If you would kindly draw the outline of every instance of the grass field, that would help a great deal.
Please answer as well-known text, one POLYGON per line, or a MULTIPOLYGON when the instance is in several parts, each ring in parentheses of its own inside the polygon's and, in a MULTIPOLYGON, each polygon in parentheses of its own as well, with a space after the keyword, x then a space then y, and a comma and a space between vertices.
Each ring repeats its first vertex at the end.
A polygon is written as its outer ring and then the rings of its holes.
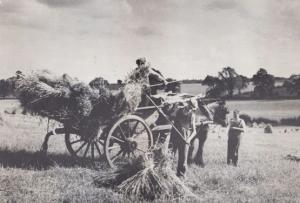
MULTIPOLYGON (((283 118, 287 118, 296 117, 300 116, 300 100, 248 100, 243 101, 227 101, 227 104, 230 110, 239 109, 242 114, 247 114, 254 118, 262 117, 275 120, 279 120, 283 118)), ((181 92, 187 93, 195 95, 200 94, 205 94, 207 87, 200 84, 193 83, 195 84, 181 84, 181 92)), ((248 85, 250 86, 242 91, 246 91, 245 92, 249 91, 253 91, 253 85, 248 85)))
POLYGON ((279 120, 283 118, 291 118, 300 116, 300 100, 252 100, 250 101, 228 101, 227 103, 230 110, 239 109, 241 113, 245 113, 255 118, 262 117, 277 120, 279 120))
MULTIPOLYGON (((226 155, 227 139, 225 129, 221 128, 211 128, 204 150, 204 158, 206 162, 206 168, 200 168, 193 165, 189 168, 185 184, 199 197, 193 202, 300 202, 300 163, 284 159, 287 154, 300 154, 300 131, 295 127, 276 127, 273 134, 264 134, 262 128, 250 128, 243 136, 240 151, 240 165, 236 167, 226 166, 226 155)), ((28 116, 24 116, 19 114, 11 115, 2 112, 16 104, 12 101, 0 101, 0 114, 2 118, 0 122, 0 202, 129 202, 133 201, 109 189, 102 187, 98 188, 93 184, 93 179, 98 173, 107 171, 105 163, 98 171, 71 158, 66 150, 63 137, 53 136, 49 143, 49 154, 48 158, 43 157, 36 153, 42 143, 47 126, 46 120, 42 120, 28 116)), ((187 202, 191 200, 181 200, 187 202)))

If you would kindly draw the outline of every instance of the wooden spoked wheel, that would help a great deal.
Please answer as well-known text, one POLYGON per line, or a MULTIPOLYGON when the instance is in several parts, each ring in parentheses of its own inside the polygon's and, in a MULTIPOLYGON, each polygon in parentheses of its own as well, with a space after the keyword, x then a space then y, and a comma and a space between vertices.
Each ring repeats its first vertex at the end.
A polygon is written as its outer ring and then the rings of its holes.
POLYGON ((144 155, 153 144, 153 138, 151 130, 142 118, 138 116, 134 115, 128 115, 123 117, 114 124, 111 129, 106 139, 105 146, 105 157, 109 165, 113 168, 130 160, 141 155, 144 155))
POLYGON ((83 159, 88 160, 95 162, 99 161, 103 159, 104 149, 104 140, 103 136, 101 136, 103 132, 101 128, 99 128, 99 130, 97 134, 97 136, 85 138, 76 133, 72 132, 73 133, 67 132, 65 135, 65 140, 66 146, 71 155, 79 159, 83 159))

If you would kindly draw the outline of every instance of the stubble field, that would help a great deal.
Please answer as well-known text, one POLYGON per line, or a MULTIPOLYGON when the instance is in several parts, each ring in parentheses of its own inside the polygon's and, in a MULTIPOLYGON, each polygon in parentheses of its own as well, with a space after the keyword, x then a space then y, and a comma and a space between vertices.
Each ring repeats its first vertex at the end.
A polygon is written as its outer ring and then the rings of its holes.
MULTIPOLYGON (((108 170, 103 162, 101 169, 95 170, 90 166, 78 162, 69 155, 65 146, 63 137, 57 136, 50 137, 48 158, 42 157, 36 152, 40 149, 47 127, 47 120, 24 116, 18 113, 14 115, 4 113, 5 109, 12 107, 17 103, 8 101, 0 101, 0 113, 2 120, 0 124, 0 202, 131 202, 132 200, 121 195, 108 188, 96 187, 93 182, 93 178, 99 173, 104 173, 108 170)), ((225 129, 212 126, 204 149, 205 169, 193 165, 189 167, 185 183, 198 197, 194 202, 300 202, 300 177, 299 162, 292 161, 284 159, 287 154, 300 154, 300 128, 294 127, 276 127, 273 134, 265 134, 262 128, 249 128, 243 136, 240 151, 240 161, 238 167, 226 166, 227 137, 225 129)), ((179 200, 189 202, 192 200, 179 200)), ((56 127, 53 123, 50 127, 56 127)))

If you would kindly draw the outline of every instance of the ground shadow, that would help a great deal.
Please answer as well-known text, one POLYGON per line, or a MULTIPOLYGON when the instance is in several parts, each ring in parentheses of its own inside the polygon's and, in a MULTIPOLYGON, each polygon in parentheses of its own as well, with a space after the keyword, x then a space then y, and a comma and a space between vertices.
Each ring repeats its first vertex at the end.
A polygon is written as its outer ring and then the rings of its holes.
POLYGON ((11 151, 3 148, 0 152, 0 165, 3 167, 18 168, 27 169, 46 170, 52 167, 56 166, 68 168, 82 167, 87 168, 94 168, 98 169, 107 167, 107 164, 105 163, 103 158, 95 163, 90 160, 80 160, 76 158, 66 154, 48 154, 46 155, 40 152, 29 152, 24 150, 16 151, 11 151))

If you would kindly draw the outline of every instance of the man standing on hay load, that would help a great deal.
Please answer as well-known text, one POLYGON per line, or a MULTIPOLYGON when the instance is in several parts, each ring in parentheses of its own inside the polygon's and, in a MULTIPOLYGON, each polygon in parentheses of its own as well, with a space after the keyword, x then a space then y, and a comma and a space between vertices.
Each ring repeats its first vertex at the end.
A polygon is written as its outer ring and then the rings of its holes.
POLYGON ((148 84, 150 85, 150 89, 151 95, 155 95, 159 89, 163 89, 167 84, 168 83, 164 77, 161 73, 161 72, 151 67, 150 64, 146 64, 146 58, 144 57, 142 58, 138 58, 136 61, 137 66, 136 70, 140 70, 147 69, 148 74, 147 75, 148 84))

